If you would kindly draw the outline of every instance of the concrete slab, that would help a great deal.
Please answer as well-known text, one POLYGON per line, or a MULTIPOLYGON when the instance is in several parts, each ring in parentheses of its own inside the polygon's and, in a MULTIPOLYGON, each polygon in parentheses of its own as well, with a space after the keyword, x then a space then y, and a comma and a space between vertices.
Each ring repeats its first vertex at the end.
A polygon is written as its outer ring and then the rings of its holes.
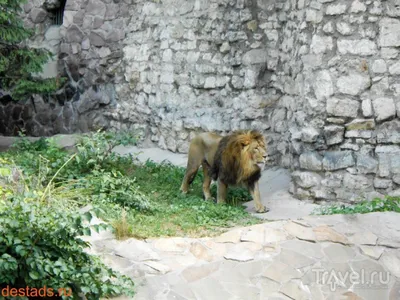
POLYGON ((267 213, 260 214, 255 212, 254 207, 254 200, 246 203, 245 202, 246 210, 255 216, 267 220, 275 220, 298 219, 311 214, 312 210, 320 206, 303 200, 299 200, 295 198, 288 192, 291 179, 289 170, 277 167, 273 167, 263 171, 262 176, 259 182, 261 198, 262 198, 262 203, 270 209, 267 213))

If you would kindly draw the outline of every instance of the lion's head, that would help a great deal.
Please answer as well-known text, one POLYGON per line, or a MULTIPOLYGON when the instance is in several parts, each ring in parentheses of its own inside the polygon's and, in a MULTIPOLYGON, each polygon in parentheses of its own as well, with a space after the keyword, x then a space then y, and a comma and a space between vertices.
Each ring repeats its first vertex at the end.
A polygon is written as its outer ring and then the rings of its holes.
POLYGON ((237 131, 230 135, 223 138, 220 143, 216 156, 216 160, 215 162, 218 166, 218 170, 219 174, 226 178, 227 183, 236 184, 247 180, 256 173, 259 173, 261 169, 260 165, 265 165, 267 157, 266 144, 263 135, 256 131, 237 131))

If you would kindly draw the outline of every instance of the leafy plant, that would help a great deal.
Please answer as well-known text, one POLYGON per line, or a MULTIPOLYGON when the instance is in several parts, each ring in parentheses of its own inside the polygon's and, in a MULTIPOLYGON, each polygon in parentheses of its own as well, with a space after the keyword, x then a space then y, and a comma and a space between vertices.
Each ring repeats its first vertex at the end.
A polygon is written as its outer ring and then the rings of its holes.
POLYGON ((392 197, 388 196, 383 199, 376 198, 371 201, 363 201, 359 203, 352 205, 332 205, 319 208, 312 213, 317 214, 324 215, 341 214, 350 214, 361 213, 361 214, 373 212, 383 212, 387 211, 400 212, 400 197, 392 197))
POLYGON ((42 49, 37 49, 27 46, 24 42, 28 39, 33 36, 34 32, 25 28, 20 15, 23 6, 24 0, 0 0, 0 87, 4 90, 9 90, 13 99, 23 99, 25 95, 38 94, 45 94, 50 93, 56 90, 60 83, 60 79, 41 79, 33 75, 41 72, 44 64, 53 56, 48 50, 42 49))
POLYGON ((86 189, 90 190, 93 196, 92 200, 98 202, 107 203, 112 202, 120 205, 123 207, 128 207, 133 208, 139 211, 150 209, 150 204, 148 199, 140 190, 135 178, 124 177, 121 172, 114 170, 110 172, 99 170, 93 170, 92 175, 87 177, 84 182, 86 189))
MULTIPOLYGON (((126 277, 118 274, 106 267, 96 258, 88 254, 83 250, 90 245, 80 238, 81 235, 90 233, 90 228, 85 224, 85 220, 90 220, 92 216, 89 212, 83 215, 54 206, 50 206, 39 201, 36 195, 26 195, 12 196, 0 212, 0 281, 3 286, 9 285, 18 288, 29 287, 47 287, 56 290, 60 288, 69 288, 73 291, 74 299, 80 299, 79 294, 83 293, 87 299, 98 299, 105 296, 122 294, 132 295, 132 281, 126 277)), ((94 227, 98 231, 101 224, 94 227)))

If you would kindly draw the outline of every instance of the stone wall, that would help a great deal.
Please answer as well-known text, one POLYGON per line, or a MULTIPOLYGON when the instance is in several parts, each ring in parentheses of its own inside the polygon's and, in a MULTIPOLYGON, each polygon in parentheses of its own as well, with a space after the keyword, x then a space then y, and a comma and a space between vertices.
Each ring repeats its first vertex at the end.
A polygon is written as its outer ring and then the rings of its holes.
POLYGON ((299 123, 301 130, 291 133, 291 147, 295 154, 292 192, 298 197, 325 200, 356 201, 363 198, 370 198, 384 194, 400 195, 400 100, 398 50, 400 43, 400 10, 396 1, 345 1, 321 0, 301 3, 308 3, 298 23, 301 29, 298 34, 307 38, 307 45, 300 48, 296 60, 301 62, 302 92, 296 100, 303 105, 300 111, 306 118, 299 123))
MULTIPOLYGON (((146 140, 173 151, 186 152, 190 138, 198 131, 211 130, 224 133, 241 128, 255 128, 264 132, 268 140, 270 158, 277 165, 293 168, 293 182, 291 191, 296 197, 320 200, 355 201, 360 198, 400 193, 400 97, 398 50, 400 43, 400 12, 396 0, 379 1, 299 0, 147 0, 67 0, 63 24, 59 31, 62 43, 57 44, 59 73, 69 78, 69 82, 55 99, 34 98, 43 110, 32 113, 37 134, 92 130, 101 127, 139 131, 146 140)), ((37 0, 28 12, 30 20, 40 14, 31 12, 48 0, 37 0)), ((9 104, 9 115, 21 115, 22 107, 15 113, 9 104)))

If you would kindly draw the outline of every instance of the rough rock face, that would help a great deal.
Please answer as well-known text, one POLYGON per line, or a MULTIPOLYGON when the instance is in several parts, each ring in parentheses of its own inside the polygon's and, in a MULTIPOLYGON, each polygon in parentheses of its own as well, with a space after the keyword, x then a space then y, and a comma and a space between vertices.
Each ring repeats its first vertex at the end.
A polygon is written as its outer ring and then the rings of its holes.
MULTIPOLYGON (((48 110, 32 110, 22 117, 23 105, 14 112, 11 104, 0 109, 0 115, 17 116, 19 122, 33 121, 35 134, 80 131, 84 131, 99 127, 139 130, 144 138, 172 151, 186 152, 190 138, 198 131, 213 130, 224 133, 241 128, 257 128, 267 135, 270 158, 277 163, 294 169, 292 193, 299 197, 321 200, 354 201, 386 194, 399 189, 400 97, 398 50, 400 43, 400 14, 394 0, 378 1, 303 1, 198 0, 152 1, 68 0, 65 8, 63 25, 60 29, 61 43, 57 44, 60 72, 68 76, 70 82, 61 92, 57 100, 50 103, 36 99, 48 110)), ((46 20, 40 23, 46 9, 43 0, 26 5, 27 23, 45 32, 46 20)))
POLYGON ((388 194, 400 187, 394 181, 399 173, 399 143, 400 121, 397 77, 400 72, 396 61, 400 39, 398 31, 400 23, 393 15, 394 1, 379 1, 367 2, 354 0, 349 2, 328 1, 312 2, 305 8, 305 15, 299 22, 299 35, 304 36, 310 46, 305 48, 298 59, 302 61, 302 70, 296 75, 302 77, 303 91, 296 98, 296 102, 302 103, 301 111, 305 120, 299 131, 318 131, 322 133, 323 141, 318 138, 297 141, 300 135, 292 135, 293 145, 300 149, 299 166, 295 154, 293 166, 297 171, 293 173, 294 186, 292 192, 299 197, 307 197, 322 200, 337 200, 348 202, 388 194), (323 180, 315 180, 317 174, 323 180))

